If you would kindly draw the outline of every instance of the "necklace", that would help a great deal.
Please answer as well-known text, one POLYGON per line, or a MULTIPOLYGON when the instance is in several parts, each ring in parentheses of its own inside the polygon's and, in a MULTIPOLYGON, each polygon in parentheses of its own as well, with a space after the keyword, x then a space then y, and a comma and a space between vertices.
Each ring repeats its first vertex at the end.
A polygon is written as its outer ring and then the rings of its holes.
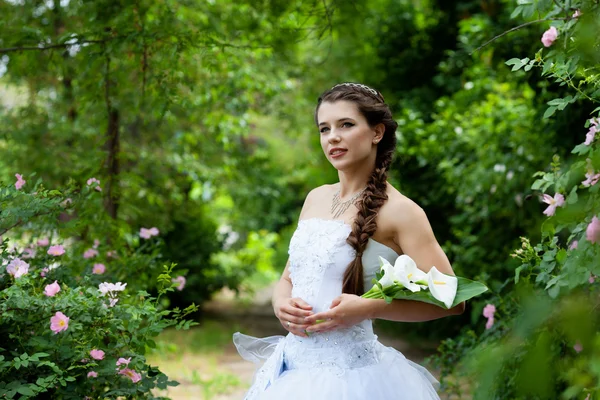
POLYGON ((335 219, 344 213, 350 206, 350 205, 354 204, 361 194, 365 191, 366 187, 361 190, 355 194, 348 200, 342 202, 340 199, 340 189, 334 194, 331 207, 331 214, 333 214, 333 218, 335 219))

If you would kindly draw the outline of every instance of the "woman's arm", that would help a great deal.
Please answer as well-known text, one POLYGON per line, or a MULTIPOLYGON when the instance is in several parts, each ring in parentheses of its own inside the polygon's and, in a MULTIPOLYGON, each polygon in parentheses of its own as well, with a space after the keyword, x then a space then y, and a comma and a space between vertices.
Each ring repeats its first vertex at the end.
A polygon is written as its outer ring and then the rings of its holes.
MULTIPOLYGON (((434 266, 441 272, 448 275, 455 275, 450 263, 446 255, 436 239, 428 219, 423 209, 407 198, 403 198, 396 201, 391 208, 393 212, 388 209, 385 216, 396 227, 394 240, 406 255, 410 256, 421 270, 427 272, 434 266)), ((394 300, 389 304, 379 299, 373 299, 369 306, 371 318, 377 318, 396 321, 412 322, 427 321, 451 315, 463 314, 465 308, 465 302, 461 303, 449 310, 435 305, 416 301, 404 300, 394 300)))
MULTIPOLYGON (((305 329, 309 326, 305 321, 305 317, 312 315, 312 307, 301 298, 292 298, 292 283, 289 270, 289 259, 280 279, 275 286, 272 298, 272 305, 276 316, 285 329, 299 336, 306 337, 305 329)), ((303 205, 299 218, 301 219, 310 206, 312 198, 316 189, 313 189, 307 196, 303 205)))
MULTIPOLYGON (((382 299, 366 299, 355 295, 343 294, 332 302, 330 309, 307 318, 307 323, 311 324, 319 320, 326 320, 307 328, 307 332, 326 331, 355 325, 365 319, 377 318, 395 321, 412 322, 426 321, 441 318, 446 316, 462 314, 465 308, 464 302, 449 310, 438 306, 417 301, 403 300, 393 300, 389 305, 382 299)), ((398 244, 402 251, 413 259, 421 270, 428 272, 434 265, 440 272, 450 275, 454 275, 450 262, 435 238, 429 222, 425 213, 417 204, 406 198, 397 198, 386 208, 382 208, 378 219, 394 227, 394 241, 398 244)))

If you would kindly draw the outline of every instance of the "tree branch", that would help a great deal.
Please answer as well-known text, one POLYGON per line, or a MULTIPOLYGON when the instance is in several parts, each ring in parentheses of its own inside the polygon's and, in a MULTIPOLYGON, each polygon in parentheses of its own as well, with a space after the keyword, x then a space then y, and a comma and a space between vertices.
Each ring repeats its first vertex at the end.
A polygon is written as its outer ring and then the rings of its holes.
POLYGON ((478 51, 492 42, 512 32, 520 29, 532 24, 548 21, 555 20, 567 20, 570 18, 563 17, 561 18, 548 18, 540 19, 533 21, 527 22, 502 33, 494 37, 477 48, 472 52, 469 54, 471 55, 478 51))
POLYGON ((59 48, 66 48, 70 46, 89 44, 104 43, 108 41, 114 39, 112 38, 108 39, 94 40, 84 40, 72 43, 67 43, 50 45, 41 47, 39 46, 21 46, 9 48, 0 48, 0 54, 5 53, 15 52, 22 51, 29 51, 33 50, 42 51, 54 49, 59 48))

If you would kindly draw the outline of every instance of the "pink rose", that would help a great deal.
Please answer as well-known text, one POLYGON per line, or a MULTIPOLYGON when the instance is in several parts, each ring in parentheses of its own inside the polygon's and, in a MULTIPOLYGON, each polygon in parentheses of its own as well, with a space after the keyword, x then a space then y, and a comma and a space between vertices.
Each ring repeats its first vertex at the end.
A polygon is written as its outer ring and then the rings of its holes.
POLYGON ((133 383, 137 383, 138 382, 141 380, 141 375, 137 372, 128 368, 122 369, 124 370, 119 371, 119 374, 129 377, 133 383))
POLYGON ((585 174, 586 180, 582 181, 581 184, 586 187, 590 187, 595 185, 596 184, 600 181, 600 173, 596 173, 595 174, 593 170, 587 170, 589 171, 585 174))
POLYGON ((90 378, 94 378, 98 377, 98 373, 94 371, 90 371, 89 373, 88 371, 87 377, 90 378))
POLYGON ((95 263, 97 264, 94 264, 92 272, 94 274, 102 274, 104 273, 106 269, 105 265, 100 263, 95 263))
POLYGON ((544 33, 541 40, 544 46, 546 47, 550 47, 556 39, 558 35, 558 33, 557 29, 553 26, 544 32, 544 33))
POLYGON ((593 243, 600 243, 600 220, 595 216, 594 216, 591 221, 586 230, 586 236, 587 240, 593 243))
POLYGON ((570 250, 577 249, 578 247, 578 242, 579 241, 575 240, 570 244, 569 248, 570 250))
POLYGON ((145 228, 141 228, 139 233, 140 237, 144 238, 145 239, 150 239, 151 235, 152 236, 149 230, 145 228))
POLYGON ((588 280, 589 283, 592 284, 595 282, 595 276, 591 274, 588 280))
POLYGON ((90 351, 90 355, 93 359, 100 360, 104 359, 104 355, 105 355, 104 351, 95 349, 94 349, 90 351))
POLYGON ((600 125, 600 118, 596 118, 596 119, 592 118, 591 120, 590 118, 590 125, 591 125, 586 135, 586 139, 584 143, 584 144, 589 146, 594 141, 596 133, 600 130, 599 123, 600 125))
POLYGON ((483 312, 483 316, 487 318, 493 318, 496 311, 496 309, 495 305, 491 304, 488 304, 484 307, 483 312))
POLYGON ((49 268, 45 267, 44 269, 43 267, 40 273, 41 278, 42 277, 45 277, 48 272, 49 272, 49 268))
POLYGON ((25 248, 23 251, 22 257, 26 259, 34 258, 36 254, 36 252, 34 249, 30 248, 25 248))
POLYGON ((17 177, 17 181, 15 184, 16 189, 19 190, 25 185, 26 181, 24 180, 23 179, 21 174, 15 174, 16 179, 17 177))
POLYGON ((488 330, 493 326, 494 322, 494 315, 496 311, 496 306, 492 304, 488 304, 484 307, 483 312, 483 316, 488 319, 487 323, 486 324, 486 330, 488 330))
POLYGON ((559 193, 557 193, 552 197, 546 194, 543 195, 542 201, 550 205, 546 209, 543 213, 548 216, 553 216, 555 213, 557 207, 560 207, 564 205, 565 201, 565 199, 563 195, 559 193))
POLYGON ((172 279, 173 284, 174 283, 178 283, 178 286, 176 286, 176 289, 180 291, 185 287, 186 282, 186 278, 182 276, 177 276, 177 277, 172 279))
POLYGON ((46 296, 51 297, 55 296, 60 290, 60 286, 58 285, 56 280, 51 284, 45 286, 45 290, 44 291, 46 296))
POLYGON ((153 227, 149 229, 143 228, 140 229, 140 234, 139 232, 140 237, 144 238, 145 239, 149 239, 153 236, 157 236, 159 234, 159 230, 155 227, 153 227))
POLYGON ((98 251, 92 248, 91 248, 89 249, 88 249, 84 252, 83 257, 86 259, 92 258, 98 255, 98 251))
POLYGON ((576 352, 579 353, 583 350, 583 347, 579 341, 577 341, 575 345, 573 347, 576 352))
POLYGON ((45 238, 39 239, 37 241, 37 245, 43 247, 48 246, 49 242, 49 239, 47 237, 43 237, 45 238))
POLYGON ((62 331, 64 331, 68 328, 69 318, 65 316, 62 312, 57 312, 54 316, 50 318, 50 329, 56 334, 62 331))
POLYGON ((132 357, 126 358, 121 357, 117 360, 116 365, 118 367, 122 365, 123 365, 127 366, 130 362, 132 357))
POLYGON ((53 245, 55 246, 50 246, 50 247, 47 252, 47 254, 54 256, 59 256, 64 254, 65 252, 64 247, 61 245, 53 245))
POLYGON ((28 273, 29 267, 28 263, 18 258, 15 258, 7 265, 6 270, 8 274, 12 276, 16 279, 28 273))

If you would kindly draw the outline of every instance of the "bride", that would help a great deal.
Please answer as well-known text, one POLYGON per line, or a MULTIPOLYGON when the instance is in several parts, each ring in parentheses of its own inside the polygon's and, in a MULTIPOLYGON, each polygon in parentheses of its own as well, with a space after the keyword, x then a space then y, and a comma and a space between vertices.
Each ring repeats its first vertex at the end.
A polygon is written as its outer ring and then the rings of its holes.
POLYGON ((300 215, 300 220, 290 242, 288 263, 274 291, 272 301, 275 314, 289 335, 255 338, 239 333, 234 333, 234 342, 243 358, 261 364, 245 400, 338 400, 439 399, 436 390, 438 383, 426 369, 408 360, 399 352, 380 343, 372 328, 372 320, 377 318, 398 321, 425 321, 463 313, 464 302, 449 310, 427 303, 394 299, 390 305, 380 299, 366 299, 359 296, 372 286, 372 280, 380 269, 379 255, 393 264, 398 255, 408 254, 425 273, 433 266, 443 273, 454 275, 448 259, 439 245, 423 210, 387 182, 388 171, 395 151, 397 123, 393 120, 390 109, 379 92, 363 84, 341 83, 326 91, 318 100, 315 116, 324 155, 338 171, 339 183, 314 188, 307 196, 300 215))

